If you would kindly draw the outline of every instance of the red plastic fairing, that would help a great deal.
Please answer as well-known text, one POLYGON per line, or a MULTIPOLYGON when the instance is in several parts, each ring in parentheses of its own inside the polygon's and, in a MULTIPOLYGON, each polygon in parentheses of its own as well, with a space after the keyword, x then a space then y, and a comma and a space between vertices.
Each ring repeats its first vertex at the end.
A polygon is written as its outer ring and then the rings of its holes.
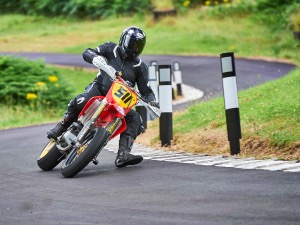
POLYGON ((91 98, 84 107, 81 111, 78 117, 78 118, 83 115, 88 107, 92 104, 94 100, 98 99, 102 100, 106 97, 102 96, 95 96, 91 98))

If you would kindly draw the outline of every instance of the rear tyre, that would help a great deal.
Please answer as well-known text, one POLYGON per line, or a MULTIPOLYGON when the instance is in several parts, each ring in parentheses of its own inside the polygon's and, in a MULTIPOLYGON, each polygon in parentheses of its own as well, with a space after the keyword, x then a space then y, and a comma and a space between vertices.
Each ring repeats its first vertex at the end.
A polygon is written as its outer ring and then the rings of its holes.
POLYGON ((62 160, 63 159, 63 155, 58 149, 56 146, 56 143, 52 138, 44 148, 37 161, 38 166, 43 170, 45 171, 49 171, 56 167, 62 160))
POLYGON ((90 132, 90 134, 88 135, 83 143, 82 147, 80 149, 76 149, 74 148, 69 154, 63 164, 61 170, 62 175, 67 178, 68 178, 72 177, 76 175, 88 165, 97 155, 102 148, 106 143, 108 139, 109 135, 107 131, 103 128, 99 127, 90 132))

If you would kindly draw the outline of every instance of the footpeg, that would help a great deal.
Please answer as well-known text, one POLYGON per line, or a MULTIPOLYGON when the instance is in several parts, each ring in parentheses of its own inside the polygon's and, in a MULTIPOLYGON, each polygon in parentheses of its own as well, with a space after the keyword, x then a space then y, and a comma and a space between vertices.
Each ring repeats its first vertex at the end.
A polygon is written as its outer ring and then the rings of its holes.
POLYGON ((93 161, 92 161, 94 165, 98 165, 99 161, 97 159, 93 159, 93 161))

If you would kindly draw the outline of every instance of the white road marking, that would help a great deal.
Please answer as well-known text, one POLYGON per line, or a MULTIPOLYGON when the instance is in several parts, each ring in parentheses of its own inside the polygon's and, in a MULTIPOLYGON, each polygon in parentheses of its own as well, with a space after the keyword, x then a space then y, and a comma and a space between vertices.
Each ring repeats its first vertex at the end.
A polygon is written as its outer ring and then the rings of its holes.
MULTIPOLYGON (((132 153, 142 155, 145 159, 159 161, 171 162, 191 164, 206 166, 229 167, 240 169, 255 169, 273 171, 296 172, 300 172, 300 163, 296 161, 290 161, 268 160, 257 160, 250 158, 242 159, 234 156, 230 157, 218 156, 207 156, 207 155, 172 152, 150 149, 152 148, 145 147, 137 143, 135 143, 132 150, 132 153)), ((109 142, 105 148, 109 151, 117 153, 118 149, 118 137, 109 142)))

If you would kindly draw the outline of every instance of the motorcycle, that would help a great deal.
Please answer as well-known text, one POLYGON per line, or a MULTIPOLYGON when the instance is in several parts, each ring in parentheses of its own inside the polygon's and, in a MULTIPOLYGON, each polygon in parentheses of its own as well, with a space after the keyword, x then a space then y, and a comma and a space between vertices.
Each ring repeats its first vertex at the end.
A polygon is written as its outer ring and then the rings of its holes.
POLYGON ((138 103, 142 104, 153 118, 158 118, 161 112, 158 108, 150 104, 147 100, 143 98, 139 92, 133 89, 130 83, 122 79, 122 74, 107 64, 103 57, 98 56, 100 61, 96 66, 106 72, 112 80, 112 84, 106 96, 95 96, 88 101, 80 113, 76 122, 73 123, 57 140, 51 139, 49 141, 42 151, 37 161, 38 166, 45 171, 49 171, 56 167, 63 159, 64 161, 61 167, 61 172, 64 177, 69 178, 75 176, 87 166, 92 161, 96 166, 98 163, 97 157, 106 144, 121 133, 126 129, 126 123, 124 118, 129 111, 138 103))

